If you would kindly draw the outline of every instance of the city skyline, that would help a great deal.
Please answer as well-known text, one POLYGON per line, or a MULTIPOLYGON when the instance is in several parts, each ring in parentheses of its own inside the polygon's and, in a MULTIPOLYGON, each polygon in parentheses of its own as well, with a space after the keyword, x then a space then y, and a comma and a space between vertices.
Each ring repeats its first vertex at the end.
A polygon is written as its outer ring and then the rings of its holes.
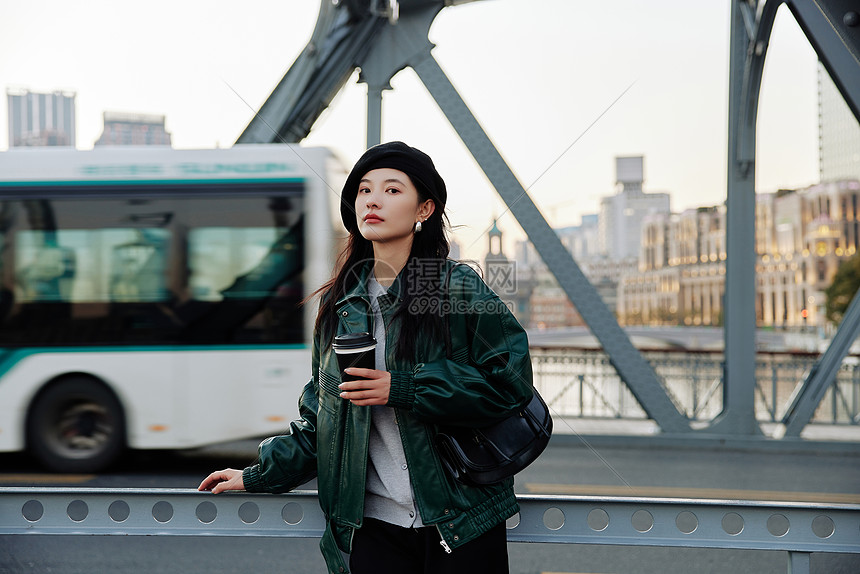
MULTIPOLYGON (((530 3, 528 8, 512 0, 493 0, 443 9, 430 32, 435 55, 526 189, 554 228, 578 223, 582 215, 599 211, 599 199, 613 192, 615 156, 644 155, 646 162, 644 190, 671 194, 673 211, 725 201, 728 1, 712 0, 698 3, 694 9, 679 0, 667 0, 642 6, 631 0, 596 6, 549 0, 530 3)), ((252 2, 240 9, 226 3, 153 4, 149 10, 116 14, 114 5, 95 1, 84 11, 56 1, 40 8, 2 0, 10 16, 0 23, 0 79, 6 89, 24 87, 35 91, 74 90, 78 96, 78 148, 90 149, 100 132, 103 111, 165 115, 175 148, 230 146, 306 43, 314 26, 319 6, 317 0, 286 3, 252 2), (166 42, 148 33, 159 29, 166 42)), ((760 103, 757 189, 766 192, 818 183, 816 57, 788 11, 781 7, 771 41, 760 103)), ((523 234, 412 71, 406 70, 392 80, 394 90, 384 93, 383 140, 402 139, 430 153, 448 183, 450 218, 466 257, 483 257, 484 235, 495 213, 510 245, 523 234)), ((354 77, 316 124, 305 144, 331 147, 348 167, 364 149, 365 89, 354 77)), ((9 147, 3 134, 0 149, 9 147)))

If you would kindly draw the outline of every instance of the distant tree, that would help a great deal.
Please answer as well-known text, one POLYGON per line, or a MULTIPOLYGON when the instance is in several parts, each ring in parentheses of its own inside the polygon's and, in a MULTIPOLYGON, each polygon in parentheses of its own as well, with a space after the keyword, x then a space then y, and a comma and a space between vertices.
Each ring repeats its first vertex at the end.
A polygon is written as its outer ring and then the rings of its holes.
POLYGON ((828 319, 836 324, 840 323, 860 284, 860 252, 844 262, 839 267, 832 283, 825 291, 826 299, 826 314, 828 319))

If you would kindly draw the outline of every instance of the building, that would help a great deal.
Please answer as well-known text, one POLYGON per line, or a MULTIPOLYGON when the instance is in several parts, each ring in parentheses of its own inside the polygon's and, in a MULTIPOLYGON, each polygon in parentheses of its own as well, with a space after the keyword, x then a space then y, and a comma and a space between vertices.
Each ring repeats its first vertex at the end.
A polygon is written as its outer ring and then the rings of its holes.
POLYGON ((785 241, 779 242, 773 251, 761 253, 757 267, 758 297, 756 304, 757 317, 761 325, 780 327, 824 326, 826 322, 824 290, 831 284, 840 264, 857 253, 860 234, 860 214, 858 210, 860 199, 860 181, 855 179, 821 183, 793 192, 784 192, 776 195, 777 211, 787 213, 788 207, 780 209, 783 202, 796 211, 793 219, 783 216, 781 228, 785 241))
POLYGON ((516 262, 508 259, 503 251, 502 232, 497 225, 497 220, 494 219, 492 227, 488 232, 488 250, 484 259, 484 279, 487 284, 511 310, 519 318, 521 312, 528 312, 528 297, 526 293, 518 288, 516 269, 516 262))
POLYGON ((104 112, 104 131, 94 145, 99 146, 140 145, 171 145, 171 135, 167 131, 165 125, 167 118, 163 115, 154 115, 113 112, 104 112))
POLYGON ((682 325, 720 325, 723 317, 722 300, 724 285, 726 251, 725 246, 726 213, 724 205, 691 209, 678 214, 653 214, 643 219, 640 257, 637 268, 626 272, 618 280, 618 298, 616 313, 621 324, 682 325))
POLYGON ((7 90, 7 103, 9 134, 8 143, 9 147, 51 146, 69 146, 74 147, 76 143, 75 96, 73 92, 56 91, 51 93, 38 93, 25 90, 7 90))
POLYGON ((670 195, 665 193, 647 193, 643 192, 644 174, 642 155, 632 157, 616 157, 616 194, 602 199, 598 221, 599 227, 598 232, 599 252, 610 259, 619 260, 639 257, 642 221, 650 213, 670 213, 670 195))
POLYGON ((818 69, 819 121, 819 159, 820 181, 824 183, 841 180, 860 179, 860 126, 824 67, 819 63, 818 69))
MULTIPOLYGON (((799 190, 784 190, 771 194, 757 194, 756 219, 756 317, 758 326, 785 329, 826 326, 824 290, 831 284, 839 266, 845 259, 857 253, 860 233, 860 180, 843 180, 818 184, 799 190)), ((694 209, 667 216, 653 215, 643 221, 642 250, 637 272, 623 274, 619 282, 617 314, 622 324, 644 324, 721 325, 724 319, 723 300, 725 289, 725 206, 694 209)))
MULTIPOLYGON (((524 325, 537 328, 553 328, 584 325, 583 320, 542 260, 531 242, 527 240, 517 242, 515 255, 517 292, 515 312, 519 321, 524 325)), ((571 253, 583 271, 587 276, 592 268, 592 259, 604 260, 598 254, 598 215, 583 215, 580 225, 561 228, 555 230, 565 248, 571 253)), ((606 281, 606 273, 596 278, 589 278, 596 284, 601 286, 599 290, 607 302, 614 304, 615 298, 615 287, 606 281)))

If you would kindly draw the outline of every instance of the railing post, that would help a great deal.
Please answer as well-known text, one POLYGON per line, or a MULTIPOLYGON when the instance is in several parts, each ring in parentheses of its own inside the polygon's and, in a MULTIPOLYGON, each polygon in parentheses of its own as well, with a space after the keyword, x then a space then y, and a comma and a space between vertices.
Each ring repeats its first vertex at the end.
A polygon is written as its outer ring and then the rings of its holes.
POLYGON ((789 557, 788 574, 810 574, 810 553, 806 552, 801 552, 789 551, 789 557))
POLYGON ((579 411, 581 417, 585 417, 584 398, 584 375, 582 374, 577 375, 579 383, 579 411))
POLYGON ((776 422, 777 418, 778 384, 778 366, 775 362, 771 362, 771 371, 772 375, 771 379, 772 387, 771 406, 769 410, 771 415, 770 422, 776 422))
POLYGON ((851 390, 851 411, 848 415, 852 425, 860 422, 860 365, 855 365, 851 372, 851 377, 853 384, 851 390))
POLYGON ((700 372, 700 368, 698 355, 695 355, 693 361, 693 374, 690 378, 692 385, 692 394, 693 394, 691 419, 698 421, 699 405, 699 392, 698 394, 699 378, 698 373, 700 372))

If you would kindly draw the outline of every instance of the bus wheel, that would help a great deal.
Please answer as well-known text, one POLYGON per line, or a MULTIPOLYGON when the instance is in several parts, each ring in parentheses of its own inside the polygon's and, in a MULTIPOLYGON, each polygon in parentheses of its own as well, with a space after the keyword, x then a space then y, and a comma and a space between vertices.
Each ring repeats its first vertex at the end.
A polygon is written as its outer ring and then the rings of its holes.
POLYGON ((98 472, 114 462, 125 448, 124 418, 121 406, 113 393, 100 382, 82 377, 60 379, 41 392, 33 403, 27 423, 27 441, 30 452, 46 467, 57 472, 98 472))

